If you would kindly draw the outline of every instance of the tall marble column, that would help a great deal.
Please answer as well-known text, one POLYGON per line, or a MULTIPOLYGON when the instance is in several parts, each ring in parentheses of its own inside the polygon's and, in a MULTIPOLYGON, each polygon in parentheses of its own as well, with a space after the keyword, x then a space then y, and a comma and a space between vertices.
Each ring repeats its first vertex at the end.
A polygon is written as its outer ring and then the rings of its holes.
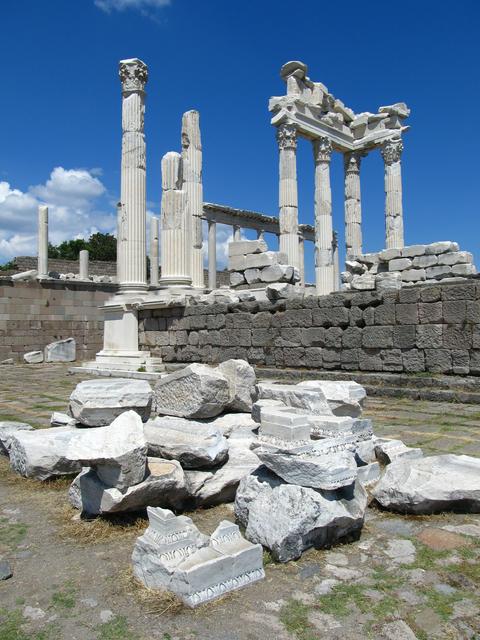
POLYGON ((37 278, 44 278, 48 277, 48 207, 42 205, 38 207, 38 264, 37 269, 38 273, 37 278))
POLYGON ((296 158, 297 136, 296 128, 290 124, 281 124, 277 130, 277 139, 279 150, 279 210, 280 244, 279 250, 287 254, 289 264, 300 269, 300 255, 298 229, 298 204, 297 181, 296 158))
POLYGON ((300 285, 305 287, 305 263, 304 248, 305 240, 303 236, 299 236, 299 260, 300 266, 299 270, 300 278, 300 285))
POLYGON ((81 250, 79 253, 79 273, 80 279, 84 280, 88 280, 89 276, 89 250, 81 250))
POLYGON ((162 159, 162 193, 161 216, 161 264, 162 268, 161 285, 192 286, 191 263, 192 251, 190 229, 190 212, 188 206, 188 196, 186 190, 182 188, 182 156, 176 152, 168 152, 162 159))
POLYGON ((217 269, 216 246, 216 222, 213 220, 209 220, 208 223, 208 288, 211 290, 215 289, 217 285, 216 279, 217 277, 217 269))
POLYGON ((150 241, 150 282, 151 286, 158 286, 159 282, 159 221, 157 217, 151 216, 150 241))
POLYGON ((334 231, 333 236, 333 244, 332 248, 333 258, 333 291, 338 291, 340 288, 340 276, 339 259, 339 255, 338 240, 337 235, 334 231))
POLYGON ((322 137, 314 141, 313 146, 315 165, 315 270, 317 295, 325 295, 331 293, 334 289, 333 239, 331 186, 330 181, 330 165, 332 149, 331 141, 326 137, 322 137))
POLYGON ((193 288, 204 288, 203 251, 202 219, 203 213, 202 155, 202 150, 199 120, 199 111, 192 110, 183 114, 182 123, 182 155, 183 189, 187 194, 187 203, 189 215, 189 227, 187 232, 191 239, 191 274, 193 288))
POLYGON ((358 152, 349 152, 344 154, 344 160, 345 182, 344 186, 345 226, 345 231, 346 253, 347 258, 362 254, 362 226, 360 172, 361 159, 362 154, 358 152))
POLYGON ((121 177, 121 235, 118 260, 122 263, 119 269, 120 279, 120 292, 142 293, 147 290, 146 267, 146 154, 144 130, 144 109, 145 93, 144 88, 148 78, 147 66, 137 58, 119 61, 119 73, 122 85, 122 154, 121 177))
POLYGON ((382 146, 381 153, 384 160, 385 172, 385 192, 386 196, 385 203, 386 239, 386 248, 403 248, 404 242, 402 191, 401 162, 401 154, 403 150, 403 144, 401 140, 389 140, 382 146))

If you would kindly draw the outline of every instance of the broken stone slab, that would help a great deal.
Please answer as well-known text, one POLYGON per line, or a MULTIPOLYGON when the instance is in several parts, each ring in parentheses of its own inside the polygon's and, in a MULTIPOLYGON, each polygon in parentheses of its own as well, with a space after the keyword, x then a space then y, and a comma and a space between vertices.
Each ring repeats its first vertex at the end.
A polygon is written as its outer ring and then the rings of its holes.
POLYGON ((44 353, 41 351, 32 351, 24 354, 23 357, 24 362, 28 363, 29 364, 33 364, 42 363, 44 360, 44 353))
POLYGON ((374 462, 357 468, 357 476, 358 480, 362 485, 364 487, 368 487, 376 483, 380 480, 381 476, 381 468, 379 462, 374 462))
POLYGON ((353 276, 350 284, 350 288, 361 291, 368 290, 375 290, 375 275, 369 273, 365 273, 367 274, 353 276))
POLYGON ((145 380, 122 378, 113 378, 111 379, 97 379, 80 382, 71 394, 69 402, 69 414, 83 425, 91 427, 99 427, 111 424, 123 412, 132 410, 138 413, 144 422, 150 417, 153 393, 149 383, 145 380))
POLYGON ((74 338, 67 338, 67 339, 56 341, 47 345, 44 350, 44 358, 46 362, 71 362, 76 360, 76 343, 74 338))
POLYGON ((21 430, 12 435, 10 439, 10 463, 13 470, 24 477, 34 478, 41 481, 57 476, 74 474, 80 472, 81 466, 78 461, 71 460, 66 455, 70 441, 78 434, 78 430, 70 427, 55 427, 46 429, 21 430))
POLYGON ((397 258, 389 261, 388 266, 390 272, 395 271, 403 271, 412 267, 412 260, 409 258, 397 258))
POLYGON ((375 282, 376 288, 379 292, 384 291, 399 290, 402 286, 402 277, 400 273, 396 272, 386 272, 375 275, 375 282))
POLYGON ((13 577, 13 572, 10 565, 8 561, 0 558, 0 581, 3 581, 9 579, 13 577))
POLYGON ((181 370, 168 375, 158 380, 154 388, 154 412, 159 415, 169 415, 194 419, 210 418, 219 415, 233 399, 229 381, 217 368, 212 368, 206 365, 194 363, 181 370))
POLYGON ((459 251, 459 247, 458 243, 450 241, 439 241, 441 242, 436 242, 425 246, 425 251, 426 255, 438 254, 442 254, 448 252, 455 252, 459 251))
POLYGON ((425 255, 426 245, 420 244, 416 245, 412 245, 401 248, 401 257, 414 258, 425 255))
POLYGON ((372 420, 367 419, 352 418, 348 416, 309 416, 312 438, 320 438, 344 436, 349 435, 354 436, 355 441, 362 441, 371 439, 373 434, 372 420))
POLYGON ((283 282, 290 282, 294 281, 295 272, 293 267, 287 265, 281 264, 277 264, 262 268, 260 273, 260 277, 261 281, 266 283, 283 282))
POLYGON ((259 269, 257 268, 250 268, 245 270, 244 275, 245 281, 249 284, 256 284, 260 282, 261 282, 261 273, 259 269))
POLYGON ((252 542, 261 544, 270 550, 275 560, 286 562, 299 558, 306 549, 313 547, 318 548, 329 547, 346 536, 358 534, 362 526, 367 502, 367 494, 359 482, 350 485, 334 491, 319 490, 286 483, 263 466, 242 480, 237 491, 235 502, 235 514, 237 519, 245 528, 245 537, 252 542))
POLYGON ((281 299, 286 299, 298 294, 298 289, 294 285, 287 283, 272 283, 267 286, 265 291, 268 299, 273 301, 281 299))
POLYGON ((124 490, 143 481, 146 475, 147 445, 144 435, 142 419, 135 411, 131 410, 120 414, 109 426, 77 430, 77 435, 71 438, 65 458, 80 462, 82 466, 93 467, 100 481, 109 487, 114 487, 120 490, 124 490))
POLYGON ((311 427, 308 415, 297 410, 292 410, 290 407, 280 408, 263 407, 261 413, 261 425, 259 431, 259 441, 263 447, 275 451, 296 452, 300 453, 311 449, 313 444, 310 437, 311 427))
POLYGON ((344 451, 327 455, 318 455, 315 450, 297 454, 270 451, 262 448, 256 448, 255 452, 266 467, 271 471, 288 483, 316 489, 333 490, 352 484, 357 476, 357 467, 354 455, 348 451, 344 451))
POLYGON ((149 455, 162 458, 178 460, 184 469, 193 469, 208 468, 224 463, 228 456, 228 444, 226 439, 217 428, 212 425, 169 416, 162 416, 148 421, 144 426, 145 438, 148 444, 148 451, 149 455))
POLYGON ((294 385, 270 383, 258 383, 257 388, 258 400, 271 399, 278 400, 289 406, 296 408, 304 409, 306 413, 310 413, 314 415, 333 415, 323 392, 319 389, 312 390, 298 385, 294 385))
POLYGON ((68 496, 71 504, 85 514, 92 515, 137 511, 143 510, 148 506, 155 506, 177 510, 183 509, 188 503, 189 499, 183 470, 177 461, 154 458, 147 458, 147 477, 139 484, 129 487, 125 492, 105 485, 99 478, 94 469, 86 468, 76 477, 70 487, 68 496))
POLYGON ((243 273, 238 271, 232 271, 230 274, 230 284, 232 287, 236 287, 246 283, 246 281, 243 273))
POLYGON ((271 251, 267 251, 259 254, 250 254, 245 256, 245 269, 267 267, 273 265, 288 265, 288 258, 286 253, 271 251))
POLYGON ((446 454, 418 459, 402 459, 393 461, 387 468, 382 478, 373 491, 374 496, 381 506, 389 510, 419 515, 436 513, 449 510, 480 513, 480 459, 464 455, 446 454))
POLYGON ((8 358, 1 361, 0 362, 0 366, 14 365, 15 363, 13 359, 14 358, 8 358))
POLYGON ((353 381, 332 381, 310 380, 301 382, 297 386, 313 390, 321 390, 326 399, 333 414, 337 416, 349 416, 355 418, 360 417, 363 409, 363 403, 366 397, 366 391, 362 386, 353 381))
POLYGON ((424 457, 421 448, 411 448, 406 446, 402 441, 394 439, 379 438, 375 437, 374 442, 375 454, 378 461, 384 465, 388 465, 394 461, 402 458, 409 459, 415 459, 424 457))
POLYGON ((456 264, 451 267, 451 272, 453 276, 457 276, 466 277, 476 275, 477 271, 476 267, 472 264, 456 264))
POLYGON ((443 265, 451 265, 451 266, 459 264, 473 264, 473 257, 472 253, 465 251, 458 251, 456 252, 452 252, 441 254, 437 257, 438 264, 443 265))
POLYGON ((203 424, 207 424, 219 430, 224 437, 230 438, 232 434, 238 431, 252 431, 258 429, 258 423, 253 418, 252 413, 243 412, 239 413, 226 413, 214 418, 205 421, 203 424))
POLYGON ((229 242, 228 245, 228 256, 238 256, 250 254, 255 254, 262 253, 268 251, 268 246, 264 239, 258 239, 254 240, 248 240, 229 242))
POLYGON ((378 257, 380 262, 388 262, 394 259, 400 258, 402 254, 401 249, 393 248, 389 248, 391 249, 386 249, 379 252, 378 257))
POLYGON ((81 424, 74 418, 64 413, 60 412, 53 412, 50 419, 50 427, 63 426, 76 427, 81 424))
POLYGON ((256 382, 256 375, 252 366, 244 360, 238 359, 230 359, 219 364, 217 369, 228 381, 232 398, 225 407, 225 411, 240 412, 250 412, 256 392, 255 386, 256 382))
POLYGON ((263 399, 261 400, 257 400, 252 406, 252 419, 257 423, 261 423, 261 412, 264 407, 271 408, 277 407, 278 408, 286 407, 285 403, 279 400, 269 399, 263 399))
POLYGON ((10 446, 11 448, 11 440, 14 435, 19 431, 32 431, 33 427, 29 424, 25 423, 10 421, 0 421, 0 455, 9 456, 10 446))

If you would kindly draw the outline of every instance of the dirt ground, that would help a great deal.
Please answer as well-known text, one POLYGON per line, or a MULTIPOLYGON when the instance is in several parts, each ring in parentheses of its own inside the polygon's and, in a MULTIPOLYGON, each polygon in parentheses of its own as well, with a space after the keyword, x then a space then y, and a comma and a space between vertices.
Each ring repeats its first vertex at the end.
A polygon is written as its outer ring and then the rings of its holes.
MULTIPOLYGON (((193 640, 256 640, 268 637, 280 640, 298 640, 359 638, 480 639, 480 515, 445 514, 427 517, 404 517, 369 508, 360 540, 324 551, 308 550, 299 561, 283 565, 274 563, 266 552, 266 579, 194 611, 178 606, 176 600, 145 590, 132 579, 129 562, 135 539, 147 526, 143 516, 107 520, 79 521, 66 499, 69 479, 46 483, 22 479, 11 472, 6 458, 0 458, 0 556, 10 561, 14 578, 0 582, 0 640, 193 640)), ((480 410, 478 406, 375 398, 367 402, 365 415, 373 419, 375 434, 401 438, 408 444, 422 447, 427 455, 448 452, 480 456, 480 410)), ((2 367, 0 373, 0 420, 26 421, 38 428, 47 427, 52 411, 65 409, 68 396, 80 378, 68 375, 64 365, 2 367)), ((209 534, 222 519, 234 519, 231 504, 189 514, 201 530, 209 534)))

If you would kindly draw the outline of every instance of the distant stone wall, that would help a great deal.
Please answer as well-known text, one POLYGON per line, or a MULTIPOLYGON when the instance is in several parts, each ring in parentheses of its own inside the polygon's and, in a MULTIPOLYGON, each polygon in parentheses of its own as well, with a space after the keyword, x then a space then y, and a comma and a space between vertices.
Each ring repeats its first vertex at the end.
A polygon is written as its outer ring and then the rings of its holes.
POLYGON ((480 375, 480 282, 472 282, 414 286, 391 292, 343 292, 321 297, 309 296, 274 302, 242 302, 227 304, 196 304, 181 308, 151 310, 140 312, 140 347, 168 362, 194 362, 216 363, 229 358, 243 358, 256 365, 334 370, 419 373, 423 371, 464 375, 480 375))
POLYGON ((70 337, 75 338, 77 345, 77 360, 91 360, 103 345, 103 313, 99 308, 113 293, 117 289, 114 285, 59 281, 32 282, 15 282, 0 278, 0 361, 10 358, 20 362, 24 353, 33 350, 42 350, 49 342, 70 337))

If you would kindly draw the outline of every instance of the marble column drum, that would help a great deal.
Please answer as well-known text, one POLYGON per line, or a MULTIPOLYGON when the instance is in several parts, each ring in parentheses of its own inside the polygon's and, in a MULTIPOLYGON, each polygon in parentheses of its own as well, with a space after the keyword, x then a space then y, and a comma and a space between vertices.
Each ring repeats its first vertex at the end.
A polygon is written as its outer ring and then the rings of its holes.
POLYGON ((362 254, 362 223, 361 200, 360 171, 361 160, 362 154, 358 152, 349 152, 344 154, 345 190, 344 189, 345 205, 345 231, 346 253, 347 259, 362 254))
POLYGON ((386 248, 402 248, 404 244, 403 210, 402 195, 401 155, 403 150, 403 144, 401 140, 391 140, 384 143, 381 152, 384 161, 385 173, 384 177, 385 181, 385 204, 386 248))
POLYGON ((37 269, 38 273, 37 278, 44 278, 48 277, 48 207, 42 205, 38 207, 38 265, 37 269))
POLYGON ((157 217, 152 216, 150 220, 150 285, 156 287, 159 283, 159 221, 157 217))
POLYGON ((289 264, 300 270, 300 254, 298 230, 298 202, 296 161, 297 133, 295 127, 289 124, 281 124, 277 130, 277 140, 279 151, 279 213, 280 241, 279 250, 287 254, 289 264))
POLYGON ((322 137, 314 141, 313 147, 315 166, 315 269, 317 295, 325 295, 331 293, 334 289, 333 238, 332 211, 332 203, 330 179, 330 165, 332 149, 331 141, 326 137, 322 137))

